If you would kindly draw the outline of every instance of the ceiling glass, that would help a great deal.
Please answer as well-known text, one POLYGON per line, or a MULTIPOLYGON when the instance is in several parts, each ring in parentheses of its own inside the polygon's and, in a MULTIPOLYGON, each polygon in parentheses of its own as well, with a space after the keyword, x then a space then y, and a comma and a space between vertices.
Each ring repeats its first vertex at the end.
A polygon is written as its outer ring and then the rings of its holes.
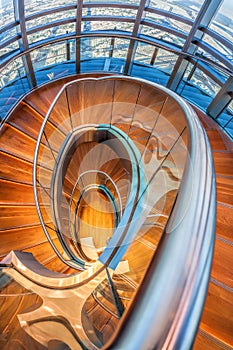
MULTIPOLYGON (((224 0, 218 12, 215 17, 212 21, 210 25, 211 30, 212 29, 222 36, 227 39, 232 43, 233 43, 233 1, 231 0, 224 0)), ((227 56, 231 57, 231 60, 233 60, 233 52, 231 49, 228 53, 227 51, 227 56)), ((219 45, 218 47, 216 43, 216 49, 219 49, 219 45)), ((224 52, 227 49, 223 48, 224 52)), ((213 41, 212 44, 213 46, 213 41)))
POLYGON ((173 0, 150 0, 149 2, 149 6, 152 7, 171 12, 190 19, 194 21, 201 7, 204 2, 204 0, 188 0, 184 1, 180 0, 175 1, 173 0))
POLYGON ((61 6, 70 5, 72 4, 75 5, 77 4, 77 1, 73 0, 30 0, 25 0, 25 14, 26 16, 36 12, 39 12, 43 10, 48 10, 49 8, 53 8, 61 6))
MULTIPOLYGON (((83 0, 83 2, 84 4, 89 3, 105 3, 107 4, 111 1, 101 0, 83 0)), ((139 5, 140 1, 141 0, 128 0, 124 1, 124 5, 128 4, 132 4, 139 5)), ((123 2, 122 0, 113 0, 110 2, 114 3, 118 3, 122 4, 123 2)))
POLYGON ((26 25, 27 29, 34 28, 32 27, 38 26, 56 21, 61 20, 61 16, 63 20, 68 18, 71 19, 76 17, 76 9, 72 9, 67 11, 57 12, 47 15, 38 17, 36 21, 34 19, 26 22, 26 25))

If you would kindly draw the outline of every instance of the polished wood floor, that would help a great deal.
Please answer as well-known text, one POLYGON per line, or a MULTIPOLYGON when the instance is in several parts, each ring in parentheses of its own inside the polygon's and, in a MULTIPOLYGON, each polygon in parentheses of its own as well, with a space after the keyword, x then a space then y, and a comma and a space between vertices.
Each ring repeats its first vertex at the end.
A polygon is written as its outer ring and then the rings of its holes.
MULTIPOLYGON (((7 255, 10 250, 15 249, 32 252, 37 259, 48 268, 56 271, 68 273, 74 272, 58 259, 46 239, 39 222, 34 204, 32 180, 32 165, 37 136, 44 118, 51 103, 63 84, 72 78, 67 78, 43 87, 26 97, 18 106, 0 131, 0 227, 0 259, 7 255)), ((194 350, 206 350, 233 349, 233 146, 225 134, 208 118, 202 112, 196 111, 208 134, 213 152, 216 173, 217 193, 217 224, 214 259, 207 299, 199 331, 194 346, 194 350)), ((134 272, 125 276, 130 283, 136 287, 140 281, 147 265, 156 247, 165 223, 156 228, 157 232, 148 232, 137 240, 128 253, 127 258, 134 268, 134 272), (136 250, 142 252, 142 247, 149 253, 135 258, 136 250), (140 266, 144 266, 143 271, 140 266)), ((11 326, 15 328, 15 319, 11 314, 11 319, 3 324, 8 332, 11 326)), ((14 309, 14 314, 19 313, 22 302, 16 299, 14 309)))

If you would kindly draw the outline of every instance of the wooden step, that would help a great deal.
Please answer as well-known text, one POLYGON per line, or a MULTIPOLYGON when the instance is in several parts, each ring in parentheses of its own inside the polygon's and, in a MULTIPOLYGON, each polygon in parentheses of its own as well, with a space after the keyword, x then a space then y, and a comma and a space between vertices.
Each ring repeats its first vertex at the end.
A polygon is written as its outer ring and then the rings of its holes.
POLYGON ((36 209, 34 205, 9 205, 5 206, 4 204, 0 206, 0 224, 1 230, 3 230, 12 229, 20 227, 26 227, 30 226, 37 225, 40 223, 36 209))
POLYGON ((11 205, 34 205, 34 198, 33 187, 32 185, 17 183, 19 182, 14 182, 0 179, 0 204, 11 205))
POLYGON ((201 328, 202 329, 230 346, 233 346, 233 332, 232 334, 233 326, 233 293, 218 286, 210 283, 206 302, 202 319, 201 328))
POLYGON ((217 207, 217 216, 216 231, 218 235, 233 242, 233 230, 230 228, 233 228, 233 206, 228 206, 224 204, 218 202, 217 207))
MULTIPOLYGON (((24 228, 20 227, 3 231, 0 231, 0 238, 1 242, 0 249, 0 257, 9 254, 9 246, 11 250, 20 250, 29 249, 34 246, 36 246, 42 243, 47 242, 47 238, 40 224, 36 226, 26 227, 24 228)), ((54 232, 54 238, 57 236, 54 232)))
POLYGON ((5 123, 1 130, 0 134, 1 142, 1 146, 2 150, 22 159, 23 159, 32 163, 34 158, 34 152, 36 143, 35 140, 25 134, 14 127, 5 123))
MULTIPOLYGON (((228 243, 220 241, 221 240, 216 239, 215 243, 214 256, 212 268, 211 276, 216 279, 220 282, 226 285, 231 288, 233 293, 233 268, 232 270, 233 264, 233 241, 228 243)), ((233 294, 232 296, 232 302, 233 300, 233 294)))
POLYGON ((7 153, 0 151, 0 178, 8 180, 11 180, 27 184, 32 184, 32 163, 18 158, 7 153))

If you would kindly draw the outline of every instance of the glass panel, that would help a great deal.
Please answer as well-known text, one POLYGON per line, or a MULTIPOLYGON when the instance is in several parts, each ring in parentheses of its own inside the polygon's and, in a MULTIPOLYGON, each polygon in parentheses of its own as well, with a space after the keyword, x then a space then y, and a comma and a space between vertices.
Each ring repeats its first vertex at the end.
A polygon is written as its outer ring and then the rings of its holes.
POLYGON ((68 5, 72 4, 76 5, 76 2, 73 0, 50 0, 49 2, 45 0, 33 0, 31 1, 26 1, 25 4, 25 14, 28 15, 33 14, 31 13, 39 12, 43 10, 47 10, 50 8, 68 5))
POLYGON ((0 35, 1 42, 5 42, 4 41, 13 37, 17 35, 16 27, 12 28, 8 30, 5 31, 1 34, 0 35))
POLYGON ((6 46, 1 49, 0 50, 0 57, 3 58, 3 56, 20 48, 19 47, 18 41, 16 41, 6 46))
POLYGON ((196 68, 194 73, 190 80, 194 85, 196 85, 204 92, 208 95, 213 97, 217 94, 220 89, 220 86, 215 82, 207 75, 202 71, 198 68, 196 68))
POLYGON ((134 25, 134 23, 123 22, 113 21, 104 21, 104 19, 101 21, 86 21, 83 23, 82 24, 82 30, 83 32, 87 31, 104 30, 113 30, 117 29, 117 31, 125 31, 132 32, 134 25))
POLYGON ((25 76, 26 74, 24 69, 23 64, 22 58, 18 58, 11 63, 6 66, 5 68, 0 71, 0 119, 3 119, 6 114, 14 105, 21 96, 25 94, 29 89, 27 80, 25 76))
POLYGON ((173 68, 177 58, 177 56, 165 50, 159 49, 153 46, 149 45, 145 45, 141 43, 138 43, 135 59, 131 71, 131 75, 152 81, 160 84, 166 86, 167 82, 168 82, 169 76, 173 68), (137 63, 145 63, 150 65, 144 66, 137 63), (153 60, 151 62, 152 56, 153 60))
POLYGON ((150 64, 152 58, 153 52, 154 54, 155 47, 142 42, 138 42, 137 44, 137 48, 134 57, 134 61, 138 61, 138 62, 146 64, 150 64))
POLYGON ((145 25, 141 25, 140 29, 140 33, 146 35, 156 38, 156 39, 166 43, 166 42, 170 44, 171 43, 175 45, 180 47, 184 45, 185 40, 177 36, 164 31, 162 31, 159 29, 153 28, 145 25))
POLYGON ((33 27, 38 26, 45 24, 51 23, 55 21, 63 19, 70 18, 74 17, 75 19, 76 14, 76 10, 74 9, 75 10, 70 10, 61 12, 53 13, 45 16, 41 16, 36 19, 36 22, 35 19, 26 22, 27 29, 29 29, 33 27))
POLYGON ((193 20, 195 19, 201 7, 204 2, 204 0, 195 1, 191 2, 176 2, 172 1, 156 0, 150 0, 149 2, 149 6, 152 7, 158 8, 169 12, 175 13, 184 17, 189 18, 193 20))
POLYGON ((0 3, 0 28, 3 27, 9 23, 15 21, 14 17, 14 13, 13 0, 2 0, 0 3))
POLYGON ((74 41, 67 41, 59 43, 45 46, 41 48, 33 50, 31 54, 33 66, 36 73, 37 83, 40 84, 46 81, 52 80, 64 76, 75 73, 75 66, 74 62, 69 62, 67 54, 68 44, 70 48, 70 53, 71 57, 74 57, 75 45, 74 41), (66 63, 66 65, 63 64, 66 63))
POLYGON ((210 28, 216 31, 216 32, 232 42, 233 40, 233 27, 232 22, 233 4, 232 0, 224 0, 217 14, 210 25, 210 28))
MULTIPOLYGON (((228 59, 233 60, 233 55, 232 50, 210 36, 206 34, 205 34, 202 40, 209 44, 210 45, 214 48, 219 52, 228 58, 228 59)), ((216 59, 212 56, 211 55, 211 59, 216 61, 216 59)), ((233 41, 233 35, 231 40, 233 41)), ((233 33, 233 31, 231 32, 233 33)))
POLYGON ((22 58, 17 58, 19 59, 16 59, 11 63, 6 66, 7 67, 1 70, 0 83, 0 88, 1 88, 22 77, 25 76, 25 72, 23 64, 22 58))
POLYGON ((41 306, 43 302, 41 297, 40 297, 31 290, 28 282, 28 288, 21 285, 12 277, 13 274, 12 269, 8 268, 9 269, 0 269, 0 275, 1 279, 0 290, 1 319, 0 331, 1 333, 1 340, 0 338, 1 349, 22 349, 26 347, 32 349, 36 349, 41 350, 45 348, 42 346, 25 332, 22 329, 22 324, 19 320, 18 316, 28 311, 29 304, 31 306, 31 310, 37 309, 41 306))
POLYGON ((113 38, 81 38, 81 72, 88 71, 99 70, 119 72, 123 72, 124 68, 125 60, 128 52, 129 40, 125 39, 113 38), (95 57, 95 61, 91 62, 90 63, 90 59, 94 60, 95 57), (123 59, 123 61, 118 59, 123 59), (98 61, 96 60, 98 57, 98 61))
POLYGON ((113 53, 113 57, 118 58, 122 58, 126 59, 128 51, 129 44, 129 40, 127 39, 122 39, 116 38, 115 40, 113 53))
POLYGON ((173 68, 175 64, 177 59, 177 55, 174 54, 162 49, 159 49, 158 54, 155 61, 154 66, 160 70, 164 71, 168 73, 171 73, 173 68))
POLYGON ((28 40, 29 44, 32 43, 49 38, 51 38, 68 33, 74 33, 75 31, 75 23, 69 23, 71 24, 66 24, 49 28, 44 30, 39 31, 35 33, 28 35, 28 40))
POLYGON ((188 33, 190 30, 190 25, 181 22, 177 20, 175 20, 166 16, 163 16, 158 14, 145 11, 145 19, 148 20, 152 20, 152 21, 161 25, 163 25, 179 30, 182 32, 184 32, 188 33))
POLYGON ((66 59, 66 47, 64 42, 47 46, 35 50, 31 53, 33 65, 35 70, 38 70, 46 66, 57 63, 64 62, 66 59))
POLYGON ((199 106, 203 109, 206 110, 206 109, 220 89, 220 86, 201 70, 197 67, 192 74, 192 71, 187 77, 187 81, 183 80, 179 87, 178 93, 182 96, 191 101, 195 104, 199 106))
POLYGON ((109 57, 111 49, 111 38, 82 38, 81 41, 81 60, 92 58, 101 57, 109 57))
POLYGON ((109 8, 107 6, 103 8, 102 7, 96 8, 88 8, 88 10, 84 9, 87 16, 117 16, 130 17, 135 18, 137 13, 137 10, 130 9, 124 8, 109 8))
MULTIPOLYGON (((83 1, 84 5, 86 3, 106 3, 107 5, 108 1, 104 0, 106 1, 102 0, 85 0, 83 1)), ((132 4, 139 5, 140 1, 141 0, 128 0, 124 2, 125 6, 127 4, 132 4)), ((122 0, 114 0, 110 2, 116 3, 118 3, 122 4, 122 0)))

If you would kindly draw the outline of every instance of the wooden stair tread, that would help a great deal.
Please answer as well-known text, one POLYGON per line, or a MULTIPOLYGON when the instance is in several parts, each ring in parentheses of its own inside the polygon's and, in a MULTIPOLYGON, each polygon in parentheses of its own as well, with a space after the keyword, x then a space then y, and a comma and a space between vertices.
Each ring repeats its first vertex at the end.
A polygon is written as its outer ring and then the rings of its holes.
POLYGON ((0 205, 0 224, 1 230, 11 229, 19 227, 26 227, 31 226, 37 224, 39 224, 39 220, 37 212, 35 207, 33 203, 33 206, 25 205, 0 205))
POLYGON ((216 231, 218 234, 220 236, 230 240, 233 242, 233 230, 230 228, 233 228, 233 207, 224 206, 223 204, 218 203, 217 206, 217 216, 216 231))
POLYGON ((19 182, 14 182, 6 180, 0 179, 0 204, 13 204, 30 205, 28 204, 34 205, 34 198, 33 187, 32 185, 17 183, 19 182))
MULTIPOLYGON (((42 243, 47 242, 47 239, 43 230, 40 224, 36 225, 38 226, 33 226, 24 228, 20 227, 8 230, 2 231, 0 231, 0 238, 1 242, 0 249, 0 256, 5 255, 7 255, 9 251, 9 245, 11 248, 11 250, 22 250, 29 249, 33 246, 35 246, 42 243)), ((56 235, 54 232, 54 237, 55 239, 56 235)))
POLYGON ((208 292, 208 296, 206 301, 201 325, 201 329, 203 329, 222 341, 232 346, 233 346, 233 294, 229 291, 225 290, 222 288, 212 283, 210 283, 208 292))
POLYGON ((21 182, 28 184, 32 184, 32 163, 24 161, 25 160, 20 159, 17 157, 0 151, 0 178, 5 179, 21 182))
POLYGON ((213 261, 211 276, 224 284, 225 284, 233 290, 233 256, 233 241, 231 246, 221 241, 217 240, 215 242, 214 258, 213 261))
POLYGON ((217 196, 217 202, 219 202, 224 203, 233 207, 233 177, 229 177, 217 176, 216 178, 217 196))

